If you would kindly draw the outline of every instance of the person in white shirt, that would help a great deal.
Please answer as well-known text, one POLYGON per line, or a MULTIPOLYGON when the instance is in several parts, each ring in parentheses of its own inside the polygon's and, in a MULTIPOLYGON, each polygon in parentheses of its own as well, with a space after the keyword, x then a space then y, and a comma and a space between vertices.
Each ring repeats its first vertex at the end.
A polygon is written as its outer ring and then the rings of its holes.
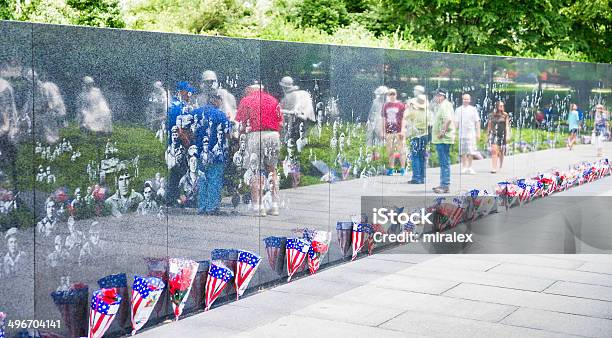
POLYGON ((475 174, 472 164, 473 156, 477 150, 477 141, 480 137, 480 118, 477 109, 471 105, 471 96, 467 93, 462 95, 462 105, 455 109, 455 115, 459 139, 459 151, 461 158, 462 173, 475 174))

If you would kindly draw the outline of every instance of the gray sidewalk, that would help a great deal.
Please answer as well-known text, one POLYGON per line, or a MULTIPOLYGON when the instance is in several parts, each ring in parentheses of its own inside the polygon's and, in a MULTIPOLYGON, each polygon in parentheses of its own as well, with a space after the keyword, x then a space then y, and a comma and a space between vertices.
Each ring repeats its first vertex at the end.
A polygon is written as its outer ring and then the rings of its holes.
POLYGON ((322 271, 314 276, 303 278, 230 304, 143 332, 141 337, 212 337, 234 335, 249 337, 315 337, 319 336, 368 337, 396 337, 421 336, 444 337, 537 337, 569 336, 611 337, 612 330, 612 257, 605 255, 460 255, 446 256, 393 254, 386 252, 322 271))
MULTIPOLYGON (((408 337, 412 336, 451 337, 553 337, 559 336, 612 337, 612 255, 468 255, 407 254, 402 246, 361 259, 326 269, 314 275, 293 281, 229 304, 142 332, 140 337, 203 337, 230 336, 259 337, 311 337, 315 336, 378 337, 408 337)), ((609 196, 612 192, 611 177, 559 194, 571 196, 609 196)), ((499 213, 488 217, 503 219, 506 215, 499 213)))

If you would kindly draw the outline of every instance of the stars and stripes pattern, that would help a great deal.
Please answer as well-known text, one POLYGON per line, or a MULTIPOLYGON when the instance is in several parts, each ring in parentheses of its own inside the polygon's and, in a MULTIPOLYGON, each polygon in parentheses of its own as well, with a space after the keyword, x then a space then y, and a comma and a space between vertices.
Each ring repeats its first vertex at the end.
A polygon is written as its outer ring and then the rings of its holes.
POLYGON ((147 277, 135 276, 132 287, 131 304, 131 311, 132 335, 146 324, 165 287, 164 283, 161 279, 154 277, 147 277))
POLYGON ((326 231, 314 230, 308 238, 311 242, 310 247, 308 251, 308 267, 311 274, 315 273, 319 270, 321 262, 323 258, 329 249, 329 245, 331 241, 331 232, 326 231))
POLYGON ((288 277, 287 281, 289 282, 294 274, 296 273, 303 263, 310 247, 310 243, 304 239, 298 238, 287 238, 286 247, 286 258, 288 277))
POLYGON ((214 302, 218 297, 227 285, 234 277, 234 273, 228 268, 223 264, 219 262, 212 262, 209 268, 207 282, 206 281, 205 300, 205 311, 208 311, 214 302))
POLYGON ((6 314, 4 312, 0 312, 0 338, 5 338, 4 323, 5 317, 6 319, 6 314))
POLYGON ((239 251, 238 256, 235 279, 236 296, 237 300, 244 292, 247 288, 259 265, 261 261, 261 258, 255 254, 247 251, 239 251))
POLYGON ((453 228, 463 220, 463 218, 465 211, 465 205, 464 200, 461 199, 457 197, 456 197, 454 198, 453 199, 453 204, 454 208, 451 213, 449 217, 449 225, 452 229, 453 228))
POLYGON ((363 247, 365 243, 364 238, 366 229, 368 229, 367 224, 361 223, 353 223, 352 236, 352 256, 351 260, 354 260, 363 247))
MULTIPOLYGON (((264 242, 266 246, 266 251, 268 262, 270 266, 273 271, 277 271, 277 262, 279 262, 279 257, 281 253, 283 248, 285 245, 286 237, 278 237, 272 236, 270 237, 264 238, 264 242)), ((279 266, 282 267, 282 265, 279 266)))
POLYGON ((313 247, 311 246, 308 251, 308 267, 311 274, 313 274, 317 272, 320 267, 321 261, 318 253, 315 252, 313 247))
POLYGON ((121 302, 121 298, 116 289, 112 288, 113 289, 102 289, 94 291, 91 301, 90 315, 89 320, 89 329, 88 338, 98 338, 103 336, 112 323, 119 308, 121 302), (113 299, 112 303, 109 303, 109 299, 113 299), (113 297, 108 297, 110 295, 113 297))

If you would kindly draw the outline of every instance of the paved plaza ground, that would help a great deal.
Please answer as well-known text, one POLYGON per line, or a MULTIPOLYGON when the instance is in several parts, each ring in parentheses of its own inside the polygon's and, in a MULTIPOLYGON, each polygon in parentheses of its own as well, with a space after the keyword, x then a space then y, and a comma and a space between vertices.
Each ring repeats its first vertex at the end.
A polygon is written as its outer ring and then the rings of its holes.
MULTIPOLYGON (((144 331, 141 337, 205 337, 228 336, 261 337, 311 337, 315 336, 369 337, 409 337, 414 336, 447 337, 558 337, 566 336, 612 337, 612 256, 604 254, 583 254, 565 255, 549 254, 499 255, 487 254, 439 255, 406 253, 405 247, 397 247, 356 261, 330 267, 314 275, 296 280, 214 309, 144 331)), ((542 153, 533 160, 546 168, 562 161, 570 163, 589 158, 588 149, 584 147, 572 153, 560 149, 542 153)), ((612 178, 608 178, 558 194, 560 198, 582 196, 612 196, 612 178)), ((524 213, 554 213, 556 204, 534 204, 523 206, 524 213)), ((489 215, 487 222, 494 224, 506 222, 513 217, 509 211, 489 215)), ((583 243, 583 249, 588 252, 588 245, 583 243)), ((476 170, 482 170, 479 162, 476 170)))

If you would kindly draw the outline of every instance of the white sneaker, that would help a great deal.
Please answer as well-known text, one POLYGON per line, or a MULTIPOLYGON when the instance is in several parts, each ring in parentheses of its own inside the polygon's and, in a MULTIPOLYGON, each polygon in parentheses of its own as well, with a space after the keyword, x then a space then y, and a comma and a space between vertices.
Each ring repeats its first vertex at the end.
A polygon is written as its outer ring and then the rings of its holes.
POLYGON ((269 211, 269 214, 273 216, 278 216, 279 214, 279 207, 277 202, 274 202, 272 205, 272 206, 269 211))
POLYGON ((464 174, 468 173, 468 169, 470 168, 464 167, 461 171, 462 174, 464 174))
POLYGON ((475 175, 473 174, 477 174, 476 173, 474 169, 470 167, 469 169, 468 167, 468 174, 475 175))
POLYGON ((265 217, 267 215, 266 210, 264 206, 261 206, 259 211, 259 215, 262 217, 265 217))

